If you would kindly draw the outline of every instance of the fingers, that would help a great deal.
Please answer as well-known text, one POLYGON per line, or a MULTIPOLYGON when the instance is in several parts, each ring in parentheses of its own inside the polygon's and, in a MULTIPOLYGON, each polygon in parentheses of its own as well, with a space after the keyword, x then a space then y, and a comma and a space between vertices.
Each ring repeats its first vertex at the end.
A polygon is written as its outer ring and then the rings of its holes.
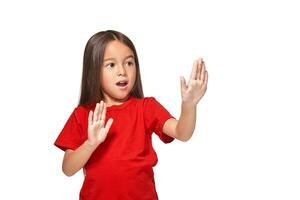
POLYGON ((105 121, 106 111, 106 104, 107 103, 103 102, 103 108, 101 114, 100 112, 101 116, 100 114, 100 120, 101 120, 105 121))
POLYGON ((200 79, 202 83, 204 82, 204 78, 206 69, 205 68, 205 64, 203 60, 201 64, 202 65, 201 70, 199 77, 199 81, 200 79))
POLYGON ((101 122, 98 124, 100 125, 98 126, 102 128, 104 125, 104 121, 102 120, 98 121, 101 122))
POLYGON ((195 77, 196 81, 198 79, 199 80, 200 79, 201 71, 203 67, 202 66, 203 61, 202 58, 199 58, 197 61, 197 66, 196 79, 195 77))
POLYGON ((106 111, 106 105, 104 105, 104 103, 101 99, 100 103, 97 103, 95 107, 94 112, 92 111, 89 112, 88 120, 88 124, 91 125, 94 123, 96 123, 98 121, 103 120, 104 123, 106 111))
POLYGON ((100 104, 99 111, 97 117, 98 120, 101 120, 101 117, 104 105, 104 103, 101 99, 100 104))
POLYGON ((193 66, 192 71, 190 75, 190 80, 195 80, 196 78, 197 70, 197 66, 198 62, 199 61, 195 60, 193 66))
POLYGON ((186 91, 187 87, 185 79, 183 76, 180 76, 181 87, 181 91, 184 92, 186 91))
POLYGON ((208 78, 208 72, 206 70, 205 73, 204 85, 207 86, 208 78))
POLYGON ((93 122, 95 122, 99 119, 98 118, 99 113, 98 115, 99 111, 100 105, 101 104, 97 103, 95 109, 94 108, 93 118, 93 122))
POLYGON ((196 79, 201 81, 202 84, 205 85, 207 84, 208 75, 206 69, 205 63, 201 57, 199 60, 198 58, 197 73, 196 79))
POLYGON ((90 127, 93 123, 92 119, 93 115, 93 111, 91 110, 90 110, 88 118, 88 124, 90 127))
POLYGON ((113 120, 111 117, 107 122, 105 128, 106 132, 108 132, 113 122, 113 120))

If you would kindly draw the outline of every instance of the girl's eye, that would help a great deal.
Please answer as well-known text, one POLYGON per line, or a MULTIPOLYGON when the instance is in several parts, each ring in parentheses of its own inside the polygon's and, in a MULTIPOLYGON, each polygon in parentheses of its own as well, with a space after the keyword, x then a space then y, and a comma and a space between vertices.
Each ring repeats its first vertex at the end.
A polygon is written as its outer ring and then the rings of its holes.
POLYGON ((114 63, 110 63, 105 66, 109 67, 113 67, 114 65, 114 63))
POLYGON ((129 61, 129 62, 126 63, 130 66, 134 65, 134 62, 129 61))

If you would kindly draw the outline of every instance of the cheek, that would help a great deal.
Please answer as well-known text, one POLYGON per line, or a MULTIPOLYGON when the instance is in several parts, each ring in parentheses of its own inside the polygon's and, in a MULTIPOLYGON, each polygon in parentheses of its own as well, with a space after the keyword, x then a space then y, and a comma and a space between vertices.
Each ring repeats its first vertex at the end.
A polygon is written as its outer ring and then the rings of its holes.
POLYGON ((136 81, 136 73, 134 70, 131 74, 131 77, 130 77, 132 81, 132 85, 134 85, 136 81))
POLYGON ((131 78, 135 79, 136 75, 136 69, 135 67, 132 71, 131 75, 132 77, 131 78))
POLYGON ((100 83, 102 88, 105 87, 109 86, 108 85, 111 81, 110 82, 110 77, 108 73, 102 72, 100 74, 100 83))

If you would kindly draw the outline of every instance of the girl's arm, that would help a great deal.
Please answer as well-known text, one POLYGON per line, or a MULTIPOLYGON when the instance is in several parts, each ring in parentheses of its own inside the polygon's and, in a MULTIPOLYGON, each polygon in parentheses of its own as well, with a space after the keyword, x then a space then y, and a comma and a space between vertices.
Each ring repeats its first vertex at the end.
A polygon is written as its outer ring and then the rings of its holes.
POLYGON ((74 174, 82 168, 86 163, 90 157, 91 155, 97 147, 96 145, 91 145, 87 142, 89 141, 87 139, 85 142, 74 151, 75 150, 68 149, 66 150, 64 155, 62 167, 62 171, 63 171, 65 175, 70 176, 74 175, 74 174))
POLYGON ((182 141, 188 141, 191 137, 194 131, 196 122, 196 109, 198 103, 205 93, 207 88, 208 74, 206 70, 204 61, 201 58, 194 62, 192 71, 189 82, 187 86, 184 77, 181 77, 181 93, 182 99, 181 110, 181 114, 179 120, 173 119, 173 118, 166 121, 163 128, 163 132, 170 136, 182 141))
POLYGON ((102 101, 99 103, 97 103, 94 112, 92 111, 89 112, 88 123, 88 138, 82 145, 78 147, 75 151, 70 149, 66 150, 65 153, 62 166, 62 171, 68 176, 72 176, 84 166, 94 151, 106 138, 106 136, 114 120, 111 117, 107 122, 105 126, 104 126, 106 114, 106 104, 102 101))

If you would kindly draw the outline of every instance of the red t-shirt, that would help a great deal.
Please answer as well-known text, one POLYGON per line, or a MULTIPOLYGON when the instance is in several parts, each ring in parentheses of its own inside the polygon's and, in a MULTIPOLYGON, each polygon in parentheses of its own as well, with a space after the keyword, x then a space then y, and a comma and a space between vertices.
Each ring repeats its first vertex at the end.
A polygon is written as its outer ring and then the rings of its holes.
MULTIPOLYGON (((164 123, 170 118, 175 118, 153 97, 148 97, 139 99, 132 96, 127 101, 120 105, 107 106, 106 121, 110 118, 114 119, 113 123, 104 142, 97 147, 84 167, 85 175, 84 181, 80 193, 80 200, 138 200, 153 200, 158 199, 155 187, 154 175, 152 167, 157 164, 157 156, 152 145, 152 132, 156 133, 165 144, 171 142, 175 139, 162 132, 164 123)), ((95 105, 89 105, 85 106, 78 106, 73 111, 55 142, 54 145, 63 150, 70 149, 74 150, 80 146, 87 138, 88 114, 90 110, 94 111, 95 105)))

